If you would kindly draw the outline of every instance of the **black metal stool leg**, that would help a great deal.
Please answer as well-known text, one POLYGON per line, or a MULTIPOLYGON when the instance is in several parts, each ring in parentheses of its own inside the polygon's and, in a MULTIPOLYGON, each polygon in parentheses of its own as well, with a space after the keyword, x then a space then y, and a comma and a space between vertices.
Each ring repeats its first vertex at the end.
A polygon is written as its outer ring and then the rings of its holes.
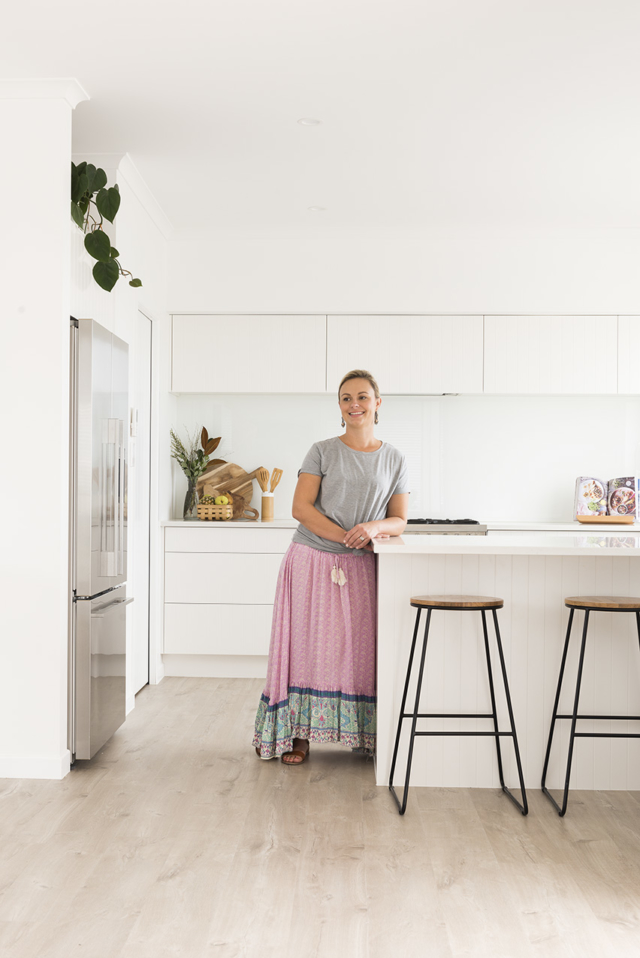
POLYGON ((508 681, 496 610, 493 608, 492 612, 498 650, 504 687, 512 737, 521 792, 522 804, 518 801, 508 788, 502 782, 502 789, 524 815, 528 815, 528 806, 515 724, 508 681))
POLYGON ((559 704, 566 662, 570 641, 573 619, 575 610, 571 607, 561 662, 558 681, 554 703, 552 717, 543 770, 541 784, 541 789, 555 806, 559 812, 560 808, 546 787, 546 779, 552 744, 559 704))
POLYGON ((483 633, 488 676, 495 738, 500 785, 503 790, 505 789, 501 750, 496 703, 491 660, 485 611, 481 610, 483 633))
POLYGON ((560 673, 558 689, 555 703, 549 742, 543 772, 542 789, 557 810, 560 817, 564 816, 567 810, 569 786, 578 709, 589 619, 589 610, 585 610, 582 636, 573 709, 571 717, 571 725, 567 763, 564 786, 562 807, 558 804, 545 785, 546 776, 554 724, 556 719, 560 693, 560 688, 567 654, 570 632, 574 609, 571 610, 560 673))
POLYGON ((562 809, 560 813, 561 818, 565 813, 567 807, 569 786, 576 727, 576 723, 578 710, 584 659, 589 618, 589 610, 585 611, 583 631, 580 653, 576 688, 573 711, 572 715, 568 757, 562 809))
POLYGON ((635 616, 636 614, 636 621, 638 634, 639 646, 640 644, 640 612, 636 610, 635 616))
POLYGON ((392 788, 395 769, 405 709, 406 700, 408 691, 417 637, 418 633, 420 618, 422 609, 418 606, 416 614, 414 629, 405 681, 398 722, 389 780, 389 788, 392 788))
MULTIPOLYGON (((412 718, 412 722, 406 773, 404 786, 402 803, 400 803, 394 788, 390 782, 389 787, 399 808, 399 814, 404 815, 407 803, 411 769, 413 750, 415 739, 420 696, 423 677, 429 631, 431 614, 432 611, 430 607, 427 612, 427 618, 425 626, 419 671, 416 692, 414 710, 410 714, 412 718)), ((401 712, 401 721, 403 716, 401 712)))

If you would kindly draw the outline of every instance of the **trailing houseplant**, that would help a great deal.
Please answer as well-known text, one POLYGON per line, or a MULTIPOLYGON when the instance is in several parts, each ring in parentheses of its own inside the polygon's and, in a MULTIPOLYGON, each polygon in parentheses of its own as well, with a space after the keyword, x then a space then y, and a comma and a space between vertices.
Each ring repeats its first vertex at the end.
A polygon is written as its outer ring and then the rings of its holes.
POLYGON ((133 277, 132 273, 121 266, 117 249, 111 245, 110 240, 104 229, 104 219, 112 224, 120 206, 120 195, 118 186, 108 187, 106 174, 103 169, 85 162, 75 165, 72 161, 71 168, 71 215, 74 222, 85 233, 84 246, 88 253, 97 261, 92 270, 93 276, 99 287, 110 292, 121 275, 131 277, 128 284, 133 287, 143 286, 141 280, 133 277))
POLYGON ((209 439, 207 429, 203 427, 199 439, 202 448, 198 448, 198 436, 197 429, 193 435, 187 434, 186 442, 182 442, 173 429, 170 430, 171 444, 171 455, 178 463, 188 481, 188 487, 183 506, 183 519, 197 518, 198 495, 196 485, 198 479, 205 471, 210 461, 210 457, 221 441, 221 437, 209 439))

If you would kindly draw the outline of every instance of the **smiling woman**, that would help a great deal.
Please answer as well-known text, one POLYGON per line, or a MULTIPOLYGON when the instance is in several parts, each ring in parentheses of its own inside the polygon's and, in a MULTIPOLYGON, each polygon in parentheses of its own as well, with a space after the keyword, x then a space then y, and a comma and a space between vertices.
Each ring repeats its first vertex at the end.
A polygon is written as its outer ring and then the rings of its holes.
POLYGON ((302 764, 312 742, 337 743, 373 753, 376 741, 375 631, 376 621, 376 579, 372 540, 400 535, 405 528, 408 509, 408 480, 404 454, 373 436, 381 399, 375 378, 366 370, 353 370, 344 377, 337 392, 345 434, 313 444, 299 470, 292 511, 300 523, 282 563, 276 589, 266 685, 258 709, 253 743, 259 756, 266 759, 280 755, 286 764, 302 764))

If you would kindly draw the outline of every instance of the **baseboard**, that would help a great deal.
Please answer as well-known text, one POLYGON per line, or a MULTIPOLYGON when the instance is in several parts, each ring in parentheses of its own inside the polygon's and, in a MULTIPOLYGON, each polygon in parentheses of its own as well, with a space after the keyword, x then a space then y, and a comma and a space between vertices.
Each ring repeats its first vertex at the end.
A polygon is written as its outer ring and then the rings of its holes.
POLYGON ((188 655, 166 654, 162 656, 165 676, 190 677, 239 678, 265 678, 267 673, 267 656, 235 655, 188 655))
POLYGON ((61 780, 70 772, 70 750, 66 750, 58 757, 28 756, 0 756, 0 778, 21 779, 40 779, 61 780))

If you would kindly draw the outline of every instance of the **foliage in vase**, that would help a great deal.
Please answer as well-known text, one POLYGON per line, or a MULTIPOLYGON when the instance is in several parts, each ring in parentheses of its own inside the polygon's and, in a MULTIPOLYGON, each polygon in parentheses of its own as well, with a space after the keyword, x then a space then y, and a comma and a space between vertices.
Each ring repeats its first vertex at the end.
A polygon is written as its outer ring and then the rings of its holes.
POLYGON ((210 457, 221 441, 221 437, 209 439, 207 430, 203 427, 199 438, 197 429, 192 435, 188 433, 184 444, 172 428, 170 432, 171 440, 171 457, 175 459, 189 481, 194 483, 204 473, 210 461, 210 457))
POLYGON ((118 186, 108 187, 105 171, 85 162, 75 165, 72 161, 71 168, 71 215, 74 222, 85 234, 84 245, 88 253, 97 261, 93 268, 92 273, 97 284, 106 291, 111 291, 121 275, 131 277, 129 285, 133 287, 142 287, 142 282, 129 271, 122 268, 118 258, 120 254, 116 248, 111 245, 110 240, 103 227, 105 219, 113 223, 120 205, 120 195, 118 186), (92 205, 97 213, 99 220, 93 215, 92 205))

